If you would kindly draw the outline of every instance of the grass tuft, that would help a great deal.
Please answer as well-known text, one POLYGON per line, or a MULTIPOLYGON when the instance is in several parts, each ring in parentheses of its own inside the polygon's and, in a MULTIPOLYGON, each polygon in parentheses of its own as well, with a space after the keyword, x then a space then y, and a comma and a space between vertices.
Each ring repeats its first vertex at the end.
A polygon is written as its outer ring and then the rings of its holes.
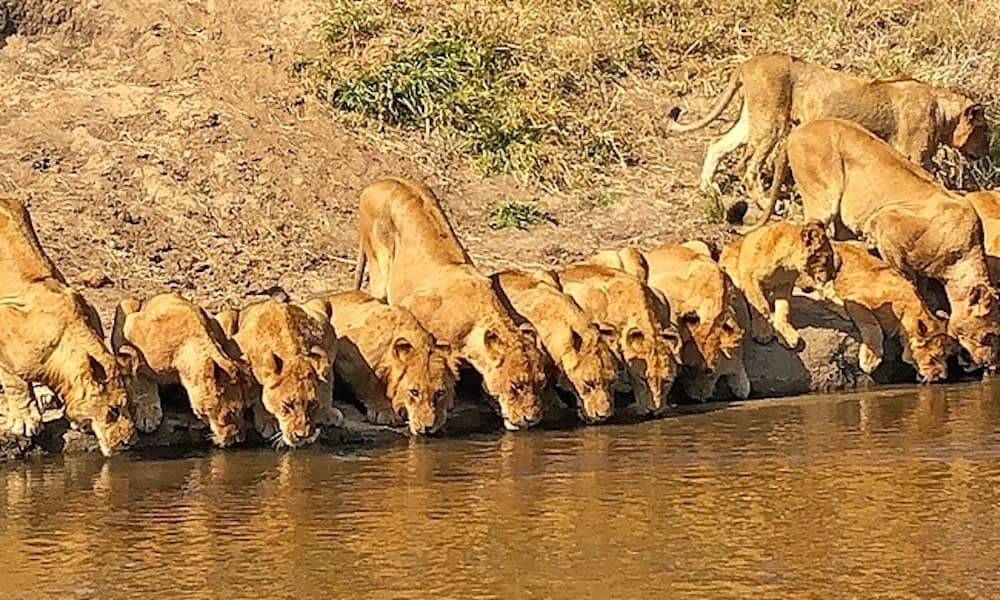
MULTIPOLYGON (((960 87, 984 102, 992 119, 1000 117, 1000 31, 995 22, 1000 0, 892 0, 880 3, 845 0, 476 0, 460 3, 437 0, 331 0, 324 23, 322 52, 294 65, 341 116, 356 115, 382 136, 418 136, 420 147, 438 162, 467 161, 485 174, 508 173, 521 180, 540 183, 545 189, 568 191, 582 200, 595 184, 618 183, 629 174, 650 190, 664 187, 676 173, 678 161, 697 161, 704 144, 703 133, 668 141, 663 131, 666 109, 677 104, 696 116, 720 90, 736 64, 760 52, 786 52, 862 75, 877 77, 910 75, 931 83, 960 87), (683 154, 677 153, 678 143, 689 144, 683 154)), ((967 166, 944 155, 945 169, 968 185, 1000 185, 997 159, 967 166)))
POLYGON ((540 209, 535 205, 512 201, 504 203, 495 207, 490 211, 487 223, 490 229, 497 230, 509 228, 515 228, 519 230, 528 230, 542 221, 549 218, 548 213, 540 209))

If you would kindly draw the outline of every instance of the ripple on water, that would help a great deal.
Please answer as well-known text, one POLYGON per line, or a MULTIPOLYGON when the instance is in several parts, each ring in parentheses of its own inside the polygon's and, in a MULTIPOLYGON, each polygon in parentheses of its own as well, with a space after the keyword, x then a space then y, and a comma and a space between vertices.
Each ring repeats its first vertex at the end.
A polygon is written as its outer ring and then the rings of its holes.
POLYGON ((433 440, 384 449, 363 449, 338 453, 243 451, 140 461, 86 457, 19 465, 0 472, 4 512, 0 519, 0 545, 6 557, 0 592, 5 597, 199 598, 302 597, 449 598, 829 597, 894 595, 921 597, 1000 597, 1000 528, 995 517, 1000 481, 1000 413, 996 382, 981 385, 945 386, 749 404, 646 423, 433 440))

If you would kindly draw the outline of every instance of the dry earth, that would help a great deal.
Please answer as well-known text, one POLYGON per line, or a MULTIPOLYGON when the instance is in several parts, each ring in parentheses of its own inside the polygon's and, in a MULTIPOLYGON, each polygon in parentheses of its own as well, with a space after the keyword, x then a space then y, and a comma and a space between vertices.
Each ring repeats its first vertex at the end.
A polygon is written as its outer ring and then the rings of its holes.
MULTIPOLYGON (((705 139, 663 140, 673 165, 647 164, 631 170, 610 206, 583 207, 506 177, 483 178, 463 167, 426 163, 414 139, 389 148, 337 121, 292 72, 294 60, 315 53, 324 2, 307 0, 121 0, 0 0, 0 117, 0 192, 27 201, 44 245, 71 281, 99 288, 87 291, 107 319, 122 294, 144 295, 177 288, 210 308, 238 303, 277 284, 296 296, 349 285, 356 245, 355 212, 359 191, 381 176, 400 175, 423 178, 437 189, 471 253, 486 269, 516 263, 551 265, 581 258, 602 247, 720 235, 691 189, 705 139), (486 208, 500 201, 542 199, 553 220, 526 231, 488 229, 486 208), (650 190, 644 173, 663 168, 674 175, 656 180, 670 182, 650 190)), ((634 95, 635 110, 662 111, 671 99, 650 93, 634 95)))

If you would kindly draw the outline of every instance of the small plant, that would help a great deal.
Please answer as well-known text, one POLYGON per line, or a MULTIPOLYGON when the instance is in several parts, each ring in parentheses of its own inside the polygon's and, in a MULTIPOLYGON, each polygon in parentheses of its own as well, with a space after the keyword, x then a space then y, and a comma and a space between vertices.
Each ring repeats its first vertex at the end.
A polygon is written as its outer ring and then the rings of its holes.
POLYGON ((549 219, 549 214, 532 204, 510 201, 496 207, 490 212, 487 225, 494 230, 499 230, 513 227, 519 230, 527 230, 542 221, 549 219))
POLYGON ((710 192, 705 201, 706 218, 710 224, 721 224, 726 221, 727 211, 722 194, 710 192))

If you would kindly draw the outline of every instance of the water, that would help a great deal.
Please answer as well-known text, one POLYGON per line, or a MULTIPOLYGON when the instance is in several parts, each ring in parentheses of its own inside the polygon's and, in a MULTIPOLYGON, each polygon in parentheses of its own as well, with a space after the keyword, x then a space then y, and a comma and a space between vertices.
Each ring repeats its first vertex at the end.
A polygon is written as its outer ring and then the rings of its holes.
POLYGON ((98 458, 53 459, 0 468, 0 598, 489 598, 990 598, 1000 595, 1000 384, 994 383, 885 390, 869 393, 760 402, 648 423, 417 442, 394 448, 304 452, 236 451, 170 459, 98 458))

